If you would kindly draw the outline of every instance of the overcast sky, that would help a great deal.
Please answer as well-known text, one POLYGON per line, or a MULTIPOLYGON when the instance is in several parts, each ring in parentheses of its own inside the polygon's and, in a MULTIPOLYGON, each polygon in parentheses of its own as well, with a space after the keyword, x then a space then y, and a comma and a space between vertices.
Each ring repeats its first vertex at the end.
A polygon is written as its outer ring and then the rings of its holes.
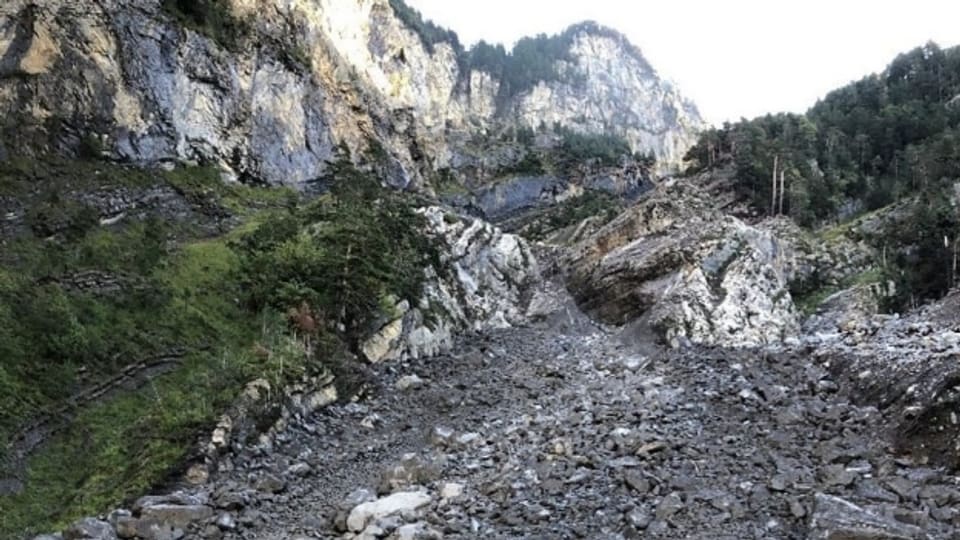
POLYGON ((714 123, 782 111, 803 112, 828 91, 870 73, 880 71, 898 54, 933 39, 943 47, 960 43, 960 0, 490 0, 406 0, 430 19, 456 31, 466 46, 480 39, 508 45, 524 35, 559 32, 570 24, 589 19, 622 31, 635 43, 661 75, 676 82, 682 92, 695 101, 704 117, 714 123))

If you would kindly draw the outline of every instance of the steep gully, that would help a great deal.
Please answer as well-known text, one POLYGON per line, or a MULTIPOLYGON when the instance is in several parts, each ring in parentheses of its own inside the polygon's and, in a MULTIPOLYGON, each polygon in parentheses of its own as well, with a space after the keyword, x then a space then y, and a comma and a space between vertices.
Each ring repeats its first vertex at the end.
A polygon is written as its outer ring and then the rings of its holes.
POLYGON ((955 538, 960 495, 955 476, 892 452, 886 439, 887 419, 874 407, 853 405, 825 364, 803 349, 729 349, 692 346, 668 351, 646 342, 626 344, 613 329, 597 325, 579 312, 561 285, 551 281, 541 292, 553 302, 531 325, 462 336, 452 352, 435 358, 375 365, 365 399, 328 407, 224 459, 219 476, 209 485, 138 505, 198 503, 214 511, 169 537, 259 539, 356 538, 849 538, 854 539, 955 538))

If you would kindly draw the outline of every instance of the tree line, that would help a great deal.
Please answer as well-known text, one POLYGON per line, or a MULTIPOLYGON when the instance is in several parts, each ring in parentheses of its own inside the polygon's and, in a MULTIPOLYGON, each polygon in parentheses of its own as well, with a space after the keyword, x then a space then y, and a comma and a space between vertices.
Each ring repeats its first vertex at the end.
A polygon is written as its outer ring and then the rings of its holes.
POLYGON ((457 56, 461 77, 466 77, 473 70, 487 72, 500 82, 499 99, 506 100, 532 88, 541 81, 546 82, 561 80, 564 76, 558 67, 558 62, 573 60, 570 51, 575 37, 583 31, 617 40, 649 71, 654 71, 638 49, 629 44, 625 37, 616 31, 593 22, 585 22, 573 25, 557 35, 542 34, 521 39, 509 50, 501 44, 492 44, 482 40, 466 50, 455 31, 441 27, 423 17, 419 11, 409 6, 402 0, 390 0, 390 5, 399 19, 409 28, 415 32, 428 52, 433 53, 437 44, 446 43, 452 47, 457 56))
POLYGON ((932 42, 897 56, 886 69, 831 92, 804 114, 779 114, 724 124, 721 128, 707 130, 687 155, 689 173, 721 166, 734 168, 736 189, 750 201, 759 215, 787 214, 803 225, 814 226, 836 221, 905 200, 912 202, 910 216, 889 241, 911 249, 898 251, 902 290, 908 296, 929 298, 939 295, 955 282, 953 269, 960 224, 952 195, 953 185, 960 177, 960 48, 943 49, 932 42))

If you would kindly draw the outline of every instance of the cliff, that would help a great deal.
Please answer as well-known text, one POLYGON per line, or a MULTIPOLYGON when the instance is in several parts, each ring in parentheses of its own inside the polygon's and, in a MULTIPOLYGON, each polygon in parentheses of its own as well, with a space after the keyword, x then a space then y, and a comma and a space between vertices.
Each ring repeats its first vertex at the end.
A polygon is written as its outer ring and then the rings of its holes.
POLYGON ((512 92, 502 92, 500 74, 470 67, 466 52, 454 41, 429 43, 398 15, 387 0, 315 1, 238 0, 186 3, 175 0, 92 0, 80 6, 72 0, 12 0, 0 8, 0 111, 3 117, 0 155, 51 152, 69 155, 89 151, 140 165, 187 161, 218 165, 228 179, 302 186, 322 176, 336 147, 343 144, 358 154, 375 145, 385 150, 384 174, 394 187, 420 187, 440 169, 462 167, 464 151, 476 141, 511 128, 563 127, 578 133, 612 133, 624 138, 635 152, 656 155, 663 170, 677 164, 702 124, 695 107, 655 73, 636 48, 613 31, 588 23, 572 27, 562 35, 565 48, 550 68, 557 76, 512 92))

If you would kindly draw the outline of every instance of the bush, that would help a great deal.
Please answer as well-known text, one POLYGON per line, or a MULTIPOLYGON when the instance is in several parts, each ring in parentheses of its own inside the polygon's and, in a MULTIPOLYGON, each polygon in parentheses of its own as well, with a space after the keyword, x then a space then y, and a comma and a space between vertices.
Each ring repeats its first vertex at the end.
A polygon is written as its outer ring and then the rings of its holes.
POLYGON ((425 266, 432 264, 438 268, 438 254, 431 242, 423 233, 425 226, 424 218, 394 192, 383 189, 372 175, 358 171, 345 155, 331 165, 331 190, 327 195, 305 206, 271 218, 233 244, 241 259, 241 274, 249 305, 255 310, 271 307, 284 311, 306 309, 326 328, 337 333, 356 351, 378 317, 385 298, 417 300, 421 294, 425 266))
POLYGON ((564 160, 568 165, 591 162, 604 166, 615 166, 620 164, 624 156, 633 156, 628 142, 622 137, 610 134, 587 134, 577 133, 561 127, 560 132, 562 139, 560 150, 564 160))
POLYGON ((451 45, 459 56, 463 57, 463 49, 455 32, 441 27, 428 20, 425 20, 420 12, 406 4, 403 0, 390 0, 390 5, 397 17, 409 28, 415 32, 428 52, 433 54, 436 44, 447 43, 451 45))
POLYGON ((69 240, 75 240, 83 237, 86 233, 99 224, 99 213, 94 209, 79 202, 63 199, 55 194, 51 198, 30 208, 27 217, 27 222, 34 233, 40 237, 49 237, 62 234, 69 240))
POLYGON ((521 175, 530 175, 534 176, 546 174, 543 162, 537 154, 533 152, 527 152, 520 161, 499 171, 499 175, 508 175, 512 174, 521 175))
POLYGON ((104 149, 103 144, 97 136, 93 134, 89 134, 81 138, 78 148, 78 154, 81 159, 90 160, 101 160, 104 149))

